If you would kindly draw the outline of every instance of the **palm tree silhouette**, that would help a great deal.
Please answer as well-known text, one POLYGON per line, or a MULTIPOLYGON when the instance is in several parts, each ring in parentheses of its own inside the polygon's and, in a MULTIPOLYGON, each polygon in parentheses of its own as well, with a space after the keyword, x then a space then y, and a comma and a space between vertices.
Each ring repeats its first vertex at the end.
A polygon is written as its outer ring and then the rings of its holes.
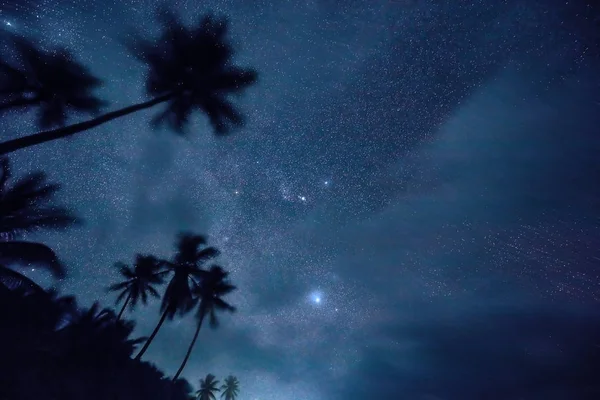
POLYGON ((239 393, 239 383, 238 379, 234 376, 230 375, 225 379, 224 383, 220 388, 222 392, 220 397, 225 397, 225 400, 235 400, 239 393))
POLYGON ((114 264, 120 271, 121 275, 125 280, 122 282, 112 285, 107 289, 110 291, 118 291, 120 292, 116 300, 116 304, 120 303, 124 298, 125 300, 117 318, 119 321, 128 304, 131 310, 135 308, 139 299, 146 306, 149 294, 157 299, 161 297, 154 286, 159 285, 164 283, 164 279, 165 271, 162 270, 164 263, 160 260, 153 256, 137 254, 133 268, 121 262, 114 264))
POLYGON ((15 64, 0 60, 0 112, 16 109, 38 108, 38 125, 43 129, 65 125, 67 116, 71 111, 97 115, 105 103, 91 93, 101 85, 101 81, 90 73, 88 69, 78 62, 72 54, 65 49, 55 49, 47 52, 37 48, 31 41, 22 37, 12 36, 16 57, 15 64))
POLYGON ((223 296, 230 293, 236 289, 228 280, 229 273, 219 266, 212 266, 209 270, 202 273, 202 277, 199 283, 194 283, 192 293, 197 304, 197 311, 196 315, 197 321, 197 326, 196 330, 185 357, 179 369, 173 379, 177 379, 183 370, 190 356, 205 318, 208 315, 211 328, 217 328, 219 324, 217 316, 217 312, 221 311, 234 312, 235 308, 222 299, 223 296))
POLYGON ((207 240, 204 236, 191 233, 183 233, 178 236, 176 244, 176 253, 172 261, 166 262, 166 266, 174 272, 172 277, 168 284, 162 299, 161 308, 162 315, 156 327, 136 357, 136 359, 140 359, 145 352, 166 319, 172 320, 176 315, 183 316, 194 307, 194 301, 190 286, 202 278, 204 264, 218 256, 220 251, 213 247, 206 247, 207 240))
POLYGON ((178 133, 183 133, 193 112, 198 111, 206 114, 217 135, 226 134, 235 127, 244 125, 244 118, 229 99, 230 95, 240 93, 258 80, 256 70, 234 66, 232 60, 235 53, 227 38, 228 24, 226 18, 216 19, 210 15, 204 16, 196 27, 188 28, 170 11, 164 10, 159 13, 159 20, 163 25, 163 31, 158 40, 146 40, 137 35, 135 40, 129 43, 128 47, 136 57, 147 65, 146 93, 152 98, 147 101, 105 114, 93 119, 72 125, 6 141, 0 144, 0 155, 5 154, 24 148, 65 137, 94 128, 120 117, 166 102, 166 108, 153 119, 152 124, 157 126, 164 122, 178 133))
POLYGON ((196 400, 216 400, 215 393, 219 391, 218 384, 219 382, 213 374, 207 374, 205 378, 200 380, 200 389, 196 393, 196 400))
MULTIPOLYGON (((43 229, 63 229, 76 223, 77 219, 69 210, 52 204, 53 197, 61 186, 46 182, 46 175, 42 172, 36 172, 18 180, 10 187, 9 182, 12 176, 8 158, 0 158, 0 263, 4 264, 39 265, 51 271, 55 277, 63 277, 65 273, 64 268, 53 251, 45 245, 38 243, 15 240, 21 235, 43 229)), ((7 268, 0 265, 0 269, 7 268)))

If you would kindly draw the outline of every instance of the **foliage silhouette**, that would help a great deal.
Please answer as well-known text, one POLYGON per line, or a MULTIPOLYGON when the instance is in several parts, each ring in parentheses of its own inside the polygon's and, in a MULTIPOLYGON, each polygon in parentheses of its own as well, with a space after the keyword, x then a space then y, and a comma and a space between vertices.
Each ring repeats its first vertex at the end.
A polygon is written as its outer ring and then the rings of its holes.
MULTIPOLYGON (((64 127, 40 132, 0 143, 0 156, 21 149, 73 135, 96 127, 118 118, 163 103, 167 104, 165 110, 156 116, 152 122, 153 127, 165 123, 172 129, 183 134, 193 112, 198 111, 206 114, 216 134, 225 134, 244 124, 244 118, 229 99, 230 95, 239 93, 257 81, 257 73, 252 69, 246 69, 233 65, 232 59, 235 53, 233 48, 227 39, 228 23, 225 18, 217 19, 209 15, 202 18, 196 27, 188 28, 171 11, 163 10, 158 13, 158 18, 163 26, 163 32, 157 40, 146 40, 135 34, 135 40, 129 42, 128 47, 139 60, 145 63, 149 69, 146 82, 146 93, 153 98, 147 101, 107 113, 90 120, 64 127)), ((81 75, 73 80, 84 80, 86 69, 81 69, 81 75)), ((56 72, 59 76, 68 76, 67 72, 61 70, 56 72)), ((66 67, 74 64, 64 62, 66 67)), ((30 51, 40 52, 34 48, 30 51)))
POLYGON ((190 385, 184 380, 170 381, 155 366, 129 358, 139 340, 129 338, 134 327, 133 322, 118 320, 113 310, 101 310, 97 304, 88 309, 78 310, 73 297, 59 297, 56 293, 41 291, 28 292, 20 288, 12 290, 0 284, 0 338, 2 361, 0 365, 0 397, 4 400, 32 400, 42 398, 72 400, 86 399, 143 400, 187 400, 191 391, 190 385))
POLYGON ((38 265, 49 270, 57 277, 63 277, 65 273, 64 269, 54 252, 44 244, 15 240, 20 236, 43 229, 61 229, 66 228, 78 222, 77 218, 65 208, 52 204, 53 199, 60 186, 46 182, 46 175, 41 172, 36 172, 18 180, 14 184, 8 185, 12 175, 8 158, 0 158, 0 270, 7 268, 1 265, 38 265))
POLYGON ((221 397, 225 397, 225 400, 236 400, 239 393, 239 380, 234 376, 230 375, 224 380, 224 384, 221 387, 221 397))
POLYGON ((121 262, 114 264, 120 271, 121 275, 125 280, 109 287, 108 291, 116 291, 120 292, 116 300, 117 304, 124 300, 123 305, 117 317, 120 320, 128 304, 131 310, 135 308, 139 299, 146 306, 149 294, 156 298, 161 297, 154 285, 160 285, 164 283, 164 279, 163 262, 153 256, 137 254, 133 268, 121 262))
POLYGON ((80 112, 97 116, 105 103, 91 93, 101 85, 101 81, 92 75, 88 69, 79 63, 71 53, 65 49, 56 49, 49 51, 44 51, 36 47, 32 41, 16 36, 12 36, 16 57, 15 63, 0 61, 0 112, 15 109, 38 108, 38 126, 43 129, 65 125, 67 115, 72 112, 80 112))
POLYGON ((211 374, 207 374, 205 378, 200 379, 200 389, 196 393, 196 400, 216 400, 216 395, 214 394, 220 390, 218 386, 219 381, 217 380, 215 376, 211 374))
POLYGON ((209 316, 209 323, 212 328, 217 328, 219 324, 217 316, 217 312, 234 312, 236 308, 223 300, 222 297, 234 291, 237 288, 229 282, 228 277, 229 273, 219 266, 212 266, 208 271, 203 271, 201 279, 199 283, 194 282, 192 291, 197 307, 196 317, 197 321, 197 327, 185 357, 181 365, 173 379, 177 379, 183 370, 190 356, 196 341, 205 317, 209 316))
POLYGON ((219 255, 219 251, 215 248, 211 247, 206 247, 207 240, 204 236, 191 233, 183 233, 177 238, 176 247, 176 253, 171 262, 165 262, 167 267, 174 273, 169 282, 162 298, 161 309, 162 315, 156 327, 135 359, 140 359, 147 349, 158 332, 164 322, 167 318, 171 320, 177 315, 182 316, 191 310, 194 306, 194 300, 191 289, 191 285, 203 278, 203 272, 202 268, 205 263, 213 259, 219 255))

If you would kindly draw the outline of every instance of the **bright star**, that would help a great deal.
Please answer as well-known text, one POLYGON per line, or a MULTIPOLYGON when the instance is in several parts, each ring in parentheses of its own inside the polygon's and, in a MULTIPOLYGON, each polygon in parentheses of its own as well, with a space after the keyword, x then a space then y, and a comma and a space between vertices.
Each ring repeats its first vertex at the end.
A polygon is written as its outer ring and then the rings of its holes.
POLYGON ((304 196, 298 196, 298 197, 302 202, 306 202, 306 197, 304 196))
POLYGON ((5 21, 5 23, 8 27, 12 27, 13 26, 11 22, 7 21, 5 21))
POLYGON ((316 291, 310 294, 310 299, 312 303, 318 305, 322 303, 323 299, 322 293, 318 291, 316 291))

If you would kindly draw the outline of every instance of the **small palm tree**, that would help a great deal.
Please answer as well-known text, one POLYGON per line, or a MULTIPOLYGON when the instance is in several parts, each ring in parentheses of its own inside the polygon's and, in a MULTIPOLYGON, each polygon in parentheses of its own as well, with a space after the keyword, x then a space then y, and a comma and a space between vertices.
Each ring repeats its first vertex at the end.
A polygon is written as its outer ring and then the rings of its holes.
POLYGON ((145 352, 166 319, 172 320, 176 315, 183 316, 193 308, 194 302, 191 290, 191 285, 198 280, 202 278, 202 268, 205 263, 213 259, 219 255, 219 251, 215 248, 206 246, 207 240, 204 236, 191 233, 184 233, 179 235, 176 245, 177 250, 172 262, 166 262, 166 266, 174 273, 168 284, 162 299, 161 309, 162 315, 156 327, 136 357, 136 359, 140 359, 145 352))
POLYGON ((215 393, 219 392, 220 389, 218 387, 219 382, 213 374, 207 374, 205 378, 200 380, 200 389, 196 393, 196 400, 216 400, 216 396, 215 393))
POLYGON ((236 289, 228 280, 228 272, 224 271, 220 266, 212 266, 209 270, 204 272, 202 277, 199 283, 195 283, 192 292, 197 303, 197 311, 196 315, 197 321, 197 326, 196 330, 185 357, 179 369, 173 379, 177 379, 183 370, 191 354, 204 320, 208 315, 210 325, 213 329, 218 327, 219 323, 217 316, 217 312, 221 311, 234 312, 235 308, 223 300, 222 297, 230 293, 236 289))
MULTIPOLYGON (((12 186, 8 184, 12 176, 9 162, 7 158, 0 158, 0 263, 7 265, 13 264, 22 265, 39 265, 49 270, 57 277, 63 277, 65 273, 64 269, 54 252, 44 244, 15 240, 21 235, 43 229, 63 229, 77 222, 76 217, 67 209, 52 204, 53 197, 59 189, 60 185, 47 183, 45 173, 37 172, 16 181, 12 186)), ((0 270, 6 268, 0 264, 0 270)))
POLYGON ((220 388, 222 392, 220 397, 225 397, 225 400, 235 400, 239 393, 239 383, 238 379, 234 376, 230 375, 225 379, 224 383, 220 388))
POLYGON ((133 268, 121 262, 116 263, 115 266, 119 269, 124 281, 113 285, 108 288, 109 291, 118 291, 120 292, 116 300, 117 304, 124 300, 123 305, 117 317, 119 321, 128 304, 131 310, 135 308, 139 300, 146 306, 149 294, 156 298, 161 297, 155 287, 156 285, 164 284, 164 279, 163 262, 153 256, 143 255, 137 254, 133 268))
POLYGON ((96 127, 118 118, 165 103, 167 107, 152 120, 155 126, 165 123, 177 132, 183 133, 193 112, 200 111, 206 115, 217 134, 225 134, 244 123, 244 118, 229 99, 230 95, 240 93, 257 81, 257 74, 254 70, 235 66, 232 61, 235 52, 227 39, 228 25, 226 19, 216 19, 209 15, 201 19, 199 24, 191 28, 187 27, 170 11, 161 11, 158 18, 163 25, 163 31, 158 40, 148 40, 138 37, 128 46, 134 55, 148 66, 146 90, 151 99, 147 101, 105 114, 91 120, 52 130, 45 131, 0 143, 0 155, 53 140, 70 136, 96 127))
POLYGON ((105 103, 91 93, 101 85, 101 81, 92 75, 88 69, 76 61, 75 57, 65 49, 55 49, 47 52, 39 49, 30 41, 21 37, 13 36, 12 39, 16 53, 16 63, 0 61, 0 112, 15 109, 37 108, 39 112, 38 117, 38 125, 43 129, 65 125, 67 116, 71 112, 79 112, 95 115, 99 113, 105 103))

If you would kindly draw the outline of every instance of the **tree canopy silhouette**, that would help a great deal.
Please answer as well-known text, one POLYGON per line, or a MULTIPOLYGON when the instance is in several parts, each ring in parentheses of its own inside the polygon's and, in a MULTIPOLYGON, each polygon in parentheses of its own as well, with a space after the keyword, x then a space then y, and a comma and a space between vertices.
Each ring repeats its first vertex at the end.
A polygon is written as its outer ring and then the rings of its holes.
POLYGON ((123 305, 116 319, 120 319, 128 304, 131 310, 135 308, 139 300, 146 306, 149 295, 160 299, 160 295, 154 286, 164 284, 164 276, 167 271, 163 271, 163 262, 154 256, 137 254, 133 268, 121 262, 116 263, 115 266, 120 269, 120 274, 125 280, 109 287, 108 291, 118 291, 119 294, 116 300, 117 304, 124 300, 123 305))
POLYGON ((199 334, 204 318, 208 317, 211 328, 217 328, 219 324, 217 316, 217 312, 234 312, 236 308, 222 300, 224 296, 234 291, 237 288, 229 282, 228 277, 229 273, 225 271, 222 267, 213 265, 208 271, 203 271, 199 283, 193 282, 192 294, 197 305, 196 320, 197 318, 197 327, 184 359, 173 379, 177 379, 183 370, 190 356, 199 334))
MULTIPOLYGON (((204 16, 195 27, 186 27, 173 12, 163 8, 157 15, 163 27, 162 33, 157 40, 147 40, 138 35, 126 44, 131 52, 148 67, 146 91, 151 98, 147 101, 107 113, 90 120, 10 140, 0 143, 0 155, 69 136, 94 128, 118 118, 166 102, 166 108, 151 121, 154 127, 164 123, 176 132, 184 134, 192 113, 199 111, 207 116, 216 134, 221 135, 231 132, 233 128, 243 126, 244 118, 231 101, 230 95, 242 92, 257 81, 257 72, 252 69, 239 67, 233 64, 234 49, 228 40, 228 21, 224 18, 217 19, 210 15, 204 16)), ((53 64, 53 73, 60 77, 68 77, 74 74, 73 81, 82 83, 81 92, 86 93, 99 82, 70 58, 65 56, 54 56, 61 61, 53 64)), ((64 95, 51 104, 68 104, 73 108, 74 104, 86 111, 94 109, 91 105, 101 106, 96 98, 89 95, 67 103, 64 95)), ((8 85, 6 90, 14 96, 7 99, 6 108, 12 108, 11 104, 19 99, 30 99, 32 96, 18 97, 23 85, 12 87, 8 85)), ((73 95, 73 89, 68 89, 70 84, 59 81, 55 86, 49 86, 48 92, 73 95)), ((21 81, 32 78, 18 70, 4 68, 5 81, 9 83, 18 72, 21 81)), ((48 121, 61 122, 56 116, 55 107, 43 106, 51 111, 49 115, 54 116, 48 121)), ((36 70, 40 74, 51 74, 40 62, 36 70)), ((31 45, 30 53, 45 54, 31 45)), ((26 102, 18 107, 34 106, 38 103, 26 102)), ((63 107, 62 113, 70 110, 63 107)), ((43 130, 46 125, 40 124, 43 130)))
POLYGON ((12 40, 15 51, 15 62, 0 61, 0 112, 15 109, 23 109, 34 108, 38 110, 38 126, 43 129, 65 125, 67 116, 71 113, 78 112, 94 115, 98 114, 105 103, 93 94, 93 90, 99 87, 102 83, 67 50, 62 48, 45 51, 37 47, 32 41, 13 35, 12 40))
POLYGON ((215 248, 206 246, 208 240, 204 236, 192 233, 183 233, 178 236, 176 244, 176 252, 172 261, 165 262, 167 266, 173 273, 162 298, 161 309, 162 315, 157 325, 147 341, 135 359, 140 359, 158 332, 164 322, 167 318, 172 320, 176 315, 183 316, 194 307, 194 299, 192 294, 191 285, 203 278, 203 272, 202 268, 206 263, 219 255, 219 251, 215 248))
POLYGON ((6 268, 1 265, 38 265, 49 270, 57 277, 62 277, 65 273, 64 268, 53 251, 44 244, 17 240, 22 235, 44 229, 64 229, 78 222, 77 218, 67 209, 53 204, 54 195, 60 189, 59 185, 46 182, 46 174, 39 171, 28 175, 9 185, 12 175, 9 160, 1 157, 0 164, 0 270, 6 268))
POLYGON ((234 376, 230 375, 224 380, 224 384, 220 387, 221 393, 221 397, 226 398, 223 400, 236 400, 239 393, 239 380, 234 376))
POLYGON ((196 393, 196 400, 216 400, 216 393, 220 390, 218 386, 219 381, 217 380, 215 376, 211 374, 207 374, 205 378, 200 379, 200 389, 196 393))
POLYGON ((112 310, 102 309, 96 304, 88 309, 79 309, 73 297, 61 297, 54 293, 42 291, 26 292, 20 287, 13 290, 0 290, 0 343, 2 355, 0 366, 0 397, 4 400, 33 400, 43 398, 70 400, 88 399, 93 400, 165 400, 188 400, 192 389, 186 381, 181 379, 174 382, 153 366, 130 358, 139 339, 130 339, 134 324, 130 321, 119 321, 112 310))

